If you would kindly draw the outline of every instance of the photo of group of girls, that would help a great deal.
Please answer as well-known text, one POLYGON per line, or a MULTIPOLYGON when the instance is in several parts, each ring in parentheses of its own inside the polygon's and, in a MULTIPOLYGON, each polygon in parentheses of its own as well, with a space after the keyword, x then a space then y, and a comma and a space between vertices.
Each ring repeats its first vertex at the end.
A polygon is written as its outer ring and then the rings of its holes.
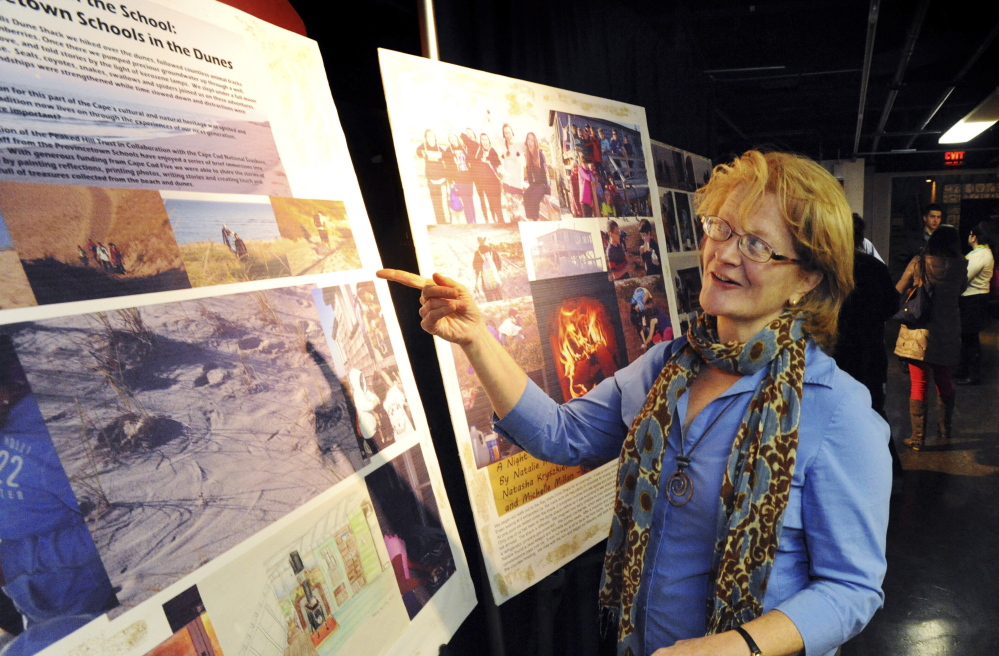
POLYGON ((601 217, 652 216, 645 160, 640 131, 604 120, 552 111, 549 120, 553 133, 553 142, 560 150, 555 166, 558 172, 558 195, 561 206, 575 217, 601 217))
MULTIPOLYGON (((478 131, 469 126, 460 132, 448 132, 445 140, 440 139, 434 129, 425 129, 422 142, 416 149, 415 158, 423 163, 422 172, 425 178, 436 223, 508 223, 542 218, 542 201, 550 192, 548 165, 542 144, 535 132, 528 132, 519 139, 509 123, 502 124, 498 134, 493 134, 492 123, 487 114, 487 127, 478 131)), ((551 207, 545 207, 543 219, 555 218, 551 207)))

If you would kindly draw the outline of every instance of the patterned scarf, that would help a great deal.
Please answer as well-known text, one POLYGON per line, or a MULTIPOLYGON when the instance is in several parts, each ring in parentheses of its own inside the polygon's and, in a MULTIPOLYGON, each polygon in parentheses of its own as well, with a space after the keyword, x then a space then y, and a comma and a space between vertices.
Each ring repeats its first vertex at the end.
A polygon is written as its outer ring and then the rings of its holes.
POLYGON ((806 341, 802 318, 788 310, 744 344, 736 342, 718 343, 715 318, 704 314, 688 329, 688 344, 672 356, 653 385, 622 446, 618 473, 615 512, 608 541, 599 605, 618 619, 618 654, 632 656, 643 653, 642 637, 635 634, 633 603, 640 592, 646 549, 649 543, 665 448, 679 398, 686 392, 704 362, 732 374, 751 375, 766 367, 768 372, 759 383, 735 437, 722 482, 719 519, 711 575, 715 587, 707 606, 709 635, 728 630, 761 615, 764 595, 776 552, 778 538, 789 497, 796 456, 806 341))

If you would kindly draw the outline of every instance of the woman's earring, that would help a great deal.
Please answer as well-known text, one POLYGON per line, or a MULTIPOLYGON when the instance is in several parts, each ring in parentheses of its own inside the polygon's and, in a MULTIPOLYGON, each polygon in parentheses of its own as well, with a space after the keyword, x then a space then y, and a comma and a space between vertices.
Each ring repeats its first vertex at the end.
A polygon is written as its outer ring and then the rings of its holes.
POLYGON ((798 295, 794 295, 789 298, 789 306, 794 307, 798 306, 802 299, 802 296, 798 295))

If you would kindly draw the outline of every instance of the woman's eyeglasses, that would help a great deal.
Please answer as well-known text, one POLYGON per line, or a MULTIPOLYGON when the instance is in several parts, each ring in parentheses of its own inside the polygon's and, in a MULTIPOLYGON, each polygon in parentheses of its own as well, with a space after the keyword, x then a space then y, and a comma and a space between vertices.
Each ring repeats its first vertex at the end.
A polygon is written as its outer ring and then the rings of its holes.
POLYGON ((800 264, 801 260, 794 258, 777 254, 769 244, 760 238, 752 234, 742 234, 736 233, 730 224, 720 217, 708 215, 699 215, 699 219, 707 236, 714 241, 723 242, 727 240, 734 234, 738 237, 737 247, 748 259, 760 263, 765 263, 771 260, 776 261, 787 261, 800 264))

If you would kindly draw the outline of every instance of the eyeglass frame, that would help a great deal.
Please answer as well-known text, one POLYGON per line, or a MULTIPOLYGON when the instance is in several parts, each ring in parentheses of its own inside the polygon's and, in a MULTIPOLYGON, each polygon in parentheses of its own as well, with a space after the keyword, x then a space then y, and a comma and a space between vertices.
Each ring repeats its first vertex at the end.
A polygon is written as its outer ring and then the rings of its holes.
POLYGON ((737 244, 739 251, 751 261, 763 264, 771 261, 778 262, 788 262, 796 264, 802 264, 802 259, 778 254, 770 244, 761 238, 751 233, 741 233, 736 232, 729 222, 719 216, 713 215, 698 215, 697 217, 703 226, 706 220, 711 219, 715 219, 728 227, 729 235, 723 239, 712 238, 705 227, 703 232, 709 239, 722 244, 734 235, 738 237, 737 244), (743 245, 744 241, 748 237, 753 237, 765 246, 770 251, 770 256, 765 260, 759 260, 755 259, 748 253, 743 245))

